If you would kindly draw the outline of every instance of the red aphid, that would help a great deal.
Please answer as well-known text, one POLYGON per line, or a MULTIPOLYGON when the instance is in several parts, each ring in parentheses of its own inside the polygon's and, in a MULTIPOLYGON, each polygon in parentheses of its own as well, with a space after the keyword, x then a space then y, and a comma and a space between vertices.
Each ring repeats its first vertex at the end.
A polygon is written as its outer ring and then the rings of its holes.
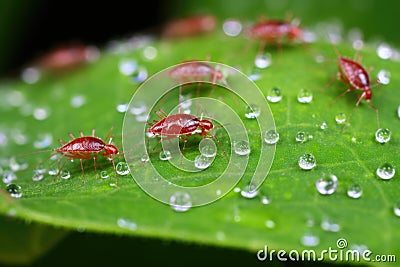
MULTIPOLYGON (((372 96, 371 83, 370 77, 368 72, 361 64, 361 60, 358 62, 344 57, 340 55, 336 48, 334 47, 336 53, 338 58, 338 71, 336 76, 341 79, 343 83, 350 87, 331 102, 334 102, 349 92, 356 90, 362 91, 362 93, 358 96, 355 108, 358 107, 362 99, 365 99, 369 107, 375 110, 379 128, 379 119, 378 110, 375 106, 370 103, 372 96)), ((354 108, 349 118, 349 121, 354 111, 354 108)), ((375 84, 379 81, 374 80, 375 84)))
MULTIPOLYGON (((115 171, 115 166, 113 157, 119 154, 119 151, 117 147, 111 144, 106 144, 103 140, 99 138, 94 136, 95 132, 93 128, 91 136, 84 136, 82 131, 80 133, 80 137, 76 138, 70 133, 69 135, 72 140, 68 142, 66 142, 60 139, 59 141, 63 144, 60 148, 55 149, 55 153, 59 153, 63 155, 58 162, 63 158, 75 159, 79 159, 82 171, 82 176, 84 175, 83 160, 90 160, 93 156, 94 165, 94 169, 96 172, 96 160, 99 155, 100 154, 105 157, 112 162, 115 171)), ((108 139, 113 127, 109 130, 106 140, 108 139)))
POLYGON ((187 82, 196 81, 201 78, 202 79, 209 78, 210 82, 214 83, 219 80, 226 84, 226 82, 222 73, 211 66, 207 63, 194 60, 189 60, 191 61, 186 61, 182 63, 171 69, 168 75, 172 78, 176 79, 182 82, 187 82))
POLYGON ((215 29, 216 23, 216 18, 211 15, 198 15, 185 18, 177 19, 169 22, 164 26, 162 34, 165 38, 179 38, 193 36, 203 34, 211 31, 215 29))

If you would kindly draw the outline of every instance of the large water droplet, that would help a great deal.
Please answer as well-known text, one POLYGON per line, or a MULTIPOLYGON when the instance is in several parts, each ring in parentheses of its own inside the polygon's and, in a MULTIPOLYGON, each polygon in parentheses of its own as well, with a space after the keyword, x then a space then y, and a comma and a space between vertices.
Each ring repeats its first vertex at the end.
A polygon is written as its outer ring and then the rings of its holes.
POLYGON ((295 140, 298 142, 303 143, 307 141, 308 140, 308 136, 304 131, 300 131, 296 133, 295 140))
POLYGON ((303 154, 299 159, 298 164, 301 169, 308 170, 313 169, 316 165, 316 160, 313 154, 309 153, 305 153, 307 154, 303 154))
POLYGON ((250 199, 256 197, 258 194, 258 190, 256 190, 256 186, 253 184, 248 184, 250 185, 246 185, 241 191, 241 195, 246 198, 250 199))
POLYGON ((390 83, 390 81, 391 75, 389 71, 385 70, 380 70, 378 73, 377 77, 379 82, 380 83, 386 85, 390 83))
POLYGON ((312 93, 311 91, 307 89, 301 88, 298 93, 297 96, 297 98, 298 102, 303 103, 310 103, 312 101, 313 97, 312 93))
POLYGON ((232 37, 238 36, 242 30, 242 25, 240 21, 232 19, 227 19, 229 20, 224 21, 223 26, 223 30, 226 35, 232 37))
POLYGON ((384 180, 388 180, 393 178, 395 174, 395 168, 392 164, 388 163, 384 163, 377 168, 376 173, 378 176, 380 178, 384 180))
POLYGON ((399 201, 394 205, 393 210, 394 214, 398 217, 400 217, 400 201, 399 201))
POLYGON ((282 99, 282 94, 280 89, 276 87, 274 87, 268 92, 267 99, 268 101, 272 103, 276 103, 281 101, 282 99))
POLYGON ((168 150, 164 150, 160 152, 159 155, 159 159, 164 161, 168 160, 172 158, 171 152, 168 150))
POLYGON ((346 121, 346 114, 344 113, 338 113, 335 117, 335 121, 339 124, 344 124, 346 121))
POLYGON ((16 198, 21 198, 22 196, 22 190, 21 186, 17 185, 18 184, 10 183, 12 184, 8 184, 6 188, 7 192, 9 193, 11 197, 16 198))
POLYGON ((264 141, 268 144, 274 144, 278 142, 279 140, 279 134, 276 130, 272 129, 273 130, 267 130, 264 135, 264 141))
POLYGON ((207 157, 202 154, 197 156, 196 155, 194 162, 194 166, 197 168, 202 170, 208 168, 212 163, 214 159, 214 157, 207 157))
POLYGON ((378 56, 382 59, 387 59, 391 58, 393 52, 391 47, 387 44, 385 43, 383 43, 378 46, 376 51, 378 56))
POLYGON ((361 197, 363 192, 361 185, 357 183, 354 183, 350 184, 347 190, 347 195, 351 198, 357 199, 361 197))
POLYGON ((245 110, 245 117, 250 119, 254 119, 260 116, 261 112, 261 108, 254 104, 251 104, 247 106, 245 110))
POLYGON ((308 247, 314 247, 318 245, 320 241, 319 237, 310 233, 305 233, 301 238, 301 244, 308 247))
POLYGON ((384 128, 380 128, 376 131, 375 135, 376 141, 382 144, 386 143, 390 141, 392 132, 388 129, 387 128, 383 129, 384 128))
POLYGON ((217 148, 214 142, 211 138, 205 138, 201 140, 199 144, 199 150, 202 155, 206 157, 210 157, 212 158, 216 156, 217 152, 217 148))
POLYGON ((242 141, 234 141, 233 147, 234 145, 234 150, 235 154, 240 155, 246 155, 250 154, 251 151, 249 142, 245 140, 240 140, 242 141))
POLYGON ((323 176, 319 179, 316 182, 316 188, 319 193, 323 195, 328 195, 333 194, 336 190, 338 183, 338 179, 335 175, 331 174, 323 174, 323 176))
POLYGON ((271 55, 270 53, 264 53, 256 56, 254 63, 256 67, 262 69, 266 68, 271 65, 272 60, 271 55))
POLYGON ((179 191, 175 193, 170 197, 170 204, 171 208, 178 212, 184 212, 188 210, 192 207, 192 204, 191 199, 189 194, 185 192, 179 192, 179 191))
POLYGON ((118 162, 118 164, 116 166, 116 170, 117 174, 121 175, 122 176, 129 174, 130 170, 129 172, 129 167, 127 163, 125 162, 118 162))

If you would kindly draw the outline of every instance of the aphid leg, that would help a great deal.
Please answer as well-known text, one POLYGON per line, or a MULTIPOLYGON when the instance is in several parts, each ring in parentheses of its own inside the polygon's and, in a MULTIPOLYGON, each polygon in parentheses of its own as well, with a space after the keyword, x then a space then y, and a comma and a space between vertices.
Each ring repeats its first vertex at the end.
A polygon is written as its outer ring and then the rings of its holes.
POLYGON ((92 137, 95 137, 95 129, 93 127, 92 132, 92 137))
POLYGON ((372 104, 369 102, 367 102, 367 105, 374 110, 375 110, 377 123, 378 127, 379 129, 380 127, 379 112, 378 108, 377 108, 372 104))
POLYGON ((84 176, 84 170, 83 163, 83 159, 80 159, 80 164, 82 172, 82 179, 84 176))
POLYGON ((330 86, 338 79, 339 79, 341 75, 340 74, 338 71, 337 75, 333 76, 333 77, 328 83, 323 86, 321 90, 323 90, 323 91, 330 86))
POLYGON ((84 137, 83 131, 80 131, 80 137, 84 137))
POLYGON ((65 140, 59 139, 58 140, 59 142, 63 144, 64 144, 68 143, 64 141, 65 140))
MULTIPOLYGON (((331 106, 333 104, 342 97, 349 92, 353 90, 350 88, 348 89, 332 100, 328 103, 328 106, 331 106)), ((357 104, 359 102, 358 100, 357 104)), ((359 104, 355 105, 358 106, 358 105, 359 104)))
POLYGON ((95 173, 97 168, 96 163, 97 155, 96 153, 93 157, 94 169, 94 171, 95 173))
POLYGON ((71 133, 67 134, 69 135, 71 139, 75 139, 74 135, 71 133))

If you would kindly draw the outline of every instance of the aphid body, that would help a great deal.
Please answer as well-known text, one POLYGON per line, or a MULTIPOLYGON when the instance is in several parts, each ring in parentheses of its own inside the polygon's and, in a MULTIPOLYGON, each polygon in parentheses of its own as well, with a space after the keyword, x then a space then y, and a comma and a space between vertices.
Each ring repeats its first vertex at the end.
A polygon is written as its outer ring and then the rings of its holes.
POLYGON ((198 15, 174 20, 167 23, 164 27, 162 35, 167 38, 177 38, 193 36, 203 34, 211 31, 215 29, 216 23, 216 18, 211 15, 198 15))
POLYGON ((183 82, 197 81, 196 79, 202 78, 204 79, 208 77, 212 83, 215 83, 218 79, 225 83, 224 78, 222 73, 211 66, 207 63, 194 60, 190 60, 178 65, 170 70, 169 75, 172 78, 177 79, 183 82))

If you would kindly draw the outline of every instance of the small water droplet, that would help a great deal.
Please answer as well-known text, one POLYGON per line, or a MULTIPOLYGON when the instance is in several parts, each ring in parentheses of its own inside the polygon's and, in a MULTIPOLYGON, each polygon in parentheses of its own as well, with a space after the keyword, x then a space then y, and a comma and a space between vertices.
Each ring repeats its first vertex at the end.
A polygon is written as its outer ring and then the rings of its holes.
POLYGON ((382 144, 386 143, 390 141, 392 132, 388 129, 387 128, 383 129, 384 128, 380 128, 376 131, 375 135, 376 141, 382 144))
POLYGON ((320 241, 319 237, 310 233, 305 233, 301 238, 301 244, 308 247, 314 247, 318 245, 320 241))
POLYGON ((265 205, 272 203, 271 202, 270 198, 266 196, 262 196, 261 199, 261 203, 265 205))
POLYGON ((331 174, 323 174, 323 176, 319 179, 316 182, 316 188, 319 193, 323 195, 328 195, 333 194, 336 190, 338 183, 338 179, 335 175, 331 174))
POLYGON ((316 165, 316 160, 313 154, 309 153, 305 153, 307 154, 303 154, 299 159, 298 164, 301 169, 308 170, 313 169, 316 165))
POLYGON ((128 103, 124 103, 122 104, 118 104, 116 108, 118 112, 123 113, 125 113, 127 110, 129 105, 128 103))
POLYGON ((274 87, 268 92, 267 99, 268 101, 272 103, 276 103, 281 101, 282 99, 282 94, 280 89, 276 87, 274 87))
POLYGON ((347 190, 347 195, 351 198, 357 199, 361 197, 363 192, 361 185, 357 183, 354 183, 350 184, 347 190))
POLYGON ((125 162, 118 162, 116 166, 116 170, 117 174, 121 175, 122 176, 129 174, 130 170, 129 172, 129 167, 127 163, 125 162))
POLYGON ((272 129, 273 130, 267 130, 264 135, 264 141, 268 144, 274 144, 278 142, 280 137, 278 132, 276 130, 272 129))
POLYGON ((131 221, 128 220, 123 218, 119 218, 117 221, 118 226, 121 228, 130 229, 128 230, 135 231, 137 228, 137 224, 135 222, 131 221))
POLYGON ((23 160, 19 160, 17 161, 15 157, 11 157, 8 164, 12 172, 13 171, 17 171, 26 169, 28 167, 28 163, 27 162, 23 160))
POLYGON ((245 110, 245 114, 246 118, 253 119, 259 117, 261 113, 261 108, 254 104, 251 104, 247 106, 245 110))
POLYGON ((57 168, 52 168, 48 170, 48 174, 52 176, 54 176, 58 175, 59 171, 59 169, 57 168))
POLYGON ((270 229, 271 229, 275 228, 276 224, 274 221, 270 220, 266 220, 265 222, 265 226, 270 229))
POLYGON ((5 132, 1 131, 0 132, 0 146, 4 147, 8 145, 8 138, 5 132))
POLYGON ((202 170, 208 168, 212 163, 214 159, 214 157, 207 157, 202 154, 200 155, 198 155, 195 157, 194 164, 195 167, 202 170))
POLYGON ((131 114, 135 115, 139 115, 147 111, 147 106, 142 102, 138 102, 133 105, 131 103, 130 107, 131 106, 130 110, 129 110, 131 114))
POLYGON ((18 184, 10 183, 12 184, 8 184, 6 188, 7 192, 9 193, 11 197, 16 198, 21 198, 22 196, 22 190, 21 186, 17 185, 18 184))
POLYGON ((307 89, 301 88, 298 93, 297 96, 297 98, 298 102, 303 103, 310 103, 312 101, 313 97, 312 93, 311 91, 307 89))
POLYGON ((37 68, 31 67, 24 69, 21 74, 21 78, 25 83, 29 84, 33 84, 39 81, 41 73, 40 72, 37 68))
POLYGON ((16 144, 19 145, 23 145, 27 144, 28 140, 28 136, 19 129, 14 129, 13 131, 12 129, 11 137, 16 144))
POLYGON ((272 58, 270 53, 264 53, 256 56, 254 63, 257 68, 264 69, 271 65, 272 59, 272 58))
POLYGON ((136 83, 141 83, 145 81, 147 79, 148 75, 147 69, 144 67, 140 66, 133 74, 132 77, 132 81, 136 83))
POLYGON ((400 120, 400 104, 397 110, 397 114, 400 120))
POLYGON ((34 171, 32 176, 32 180, 35 181, 39 181, 43 179, 45 175, 44 174, 43 172, 39 171, 34 171))
POLYGON ((392 164, 388 163, 384 163, 377 168, 376 173, 378 176, 379 177, 384 180, 388 180, 394 177, 395 173, 395 168, 392 164))
POLYGON ((247 155, 250 154, 251 151, 249 142, 245 140, 240 140, 242 141, 234 141, 233 147, 234 145, 234 150, 235 154, 243 156, 243 155, 247 155))
POLYGON ((201 140, 199 144, 199 150, 202 155, 206 157, 210 157, 212 158, 216 156, 217 152, 217 148, 214 142, 211 138, 205 138, 201 140))
POLYGON ((69 171, 62 170, 60 174, 60 177, 63 179, 68 179, 72 176, 71 175, 69 171))
POLYGON ((296 133, 295 140, 298 142, 303 143, 307 141, 308 140, 308 136, 304 131, 300 131, 296 133))
POLYGON ((125 59, 119 63, 119 71, 124 75, 129 76, 133 74, 137 69, 137 62, 133 60, 125 59))
POLYGON ((46 148, 50 146, 53 140, 53 137, 51 133, 42 133, 37 135, 37 140, 35 140, 33 145, 34 145, 35 148, 40 149, 46 148))
POLYGON ((160 152, 159 155, 159 159, 164 161, 168 160, 172 158, 171 152, 168 150, 164 150, 160 152))
POLYGON ((340 229, 340 225, 334 222, 329 218, 324 218, 321 222, 321 227, 324 231, 331 232, 338 232, 340 229))
POLYGON ((250 185, 246 185, 241 191, 241 195, 246 198, 251 199, 257 196, 258 194, 258 190, 257 190, 255 185, 253 184, 248 184, 250 185))
POLYGON ((100 172, 100 177, 104 179, 109 178, 109 175, 107 171, 104 170, 100 172))
POLYGON ((322 130, 326 130, 328 127, 326 122, 322 122, 320 126, 321 131, 322 130))
POLYGON ((44 120, 49 117, 50 113, 50 109, 45 107, 38 107, 33 110, 33 117, 37 120, 44 120))
POLYGON ((83 95, 75 95, 71 97, 70 103, 71 107, 76 108, 78 108, 82 106, 86 103, 86 97, 83 95))
POLYGON ((192 207, 192 204, 191 199, 189 194, 185 192, 179 192, 179 191, 175 193, 170 197, 170 202, 169 202, 172 209, 178 212, 184 212, 188 210, 192 207))
POLYGON ((381 43, 377 48, 377 50, 376 51, 378 56, 382 59, 387 59, 391 58, 393 52, 391 47, 387 44, 385 43, 381 43))
POLYGON ((4 172, 3 170, 2 177, 2 181, 6 184, 8 184, 17 179, 17 176, 13 171, 9 170, 5 170, 4 172))
POLYGON ((150 159, 148 155, 146 154, 142 156, 140 160, 141 160, 142 163, 148 162, 150 159))
POLYGON ((145 47, 143 51, 143 55, 146 60, 151 61, 155 59, 157 57, 158 51, 155 47, 151 46, 146 46, 148 47, 145 47))
POLYGON ((237 20, 229 19, 223 22, 223 30, 226 35, 232 37, 238 36, 242 30, 242 24, 237 20))
POLYGON ((379 82, 380 83, 386 85, 390 83, 390 81, 391 75, 389 71, 385 70, 380 70, 378 73, 377 77, 379 82))
POLYGON ((335 121, 339 124, 344 124, 346 121, 346 117, 345 113, 338 113, 335 117, 335 121))
POLYGON ((237 193, 241 192, 241 189, 239 187, 235 187, 233 191, 236 193, 237 193))
POLYGON ((394 214, 398 217, 400 217, 400 201, 399 201, 394 205, 393 210, 394 214))

